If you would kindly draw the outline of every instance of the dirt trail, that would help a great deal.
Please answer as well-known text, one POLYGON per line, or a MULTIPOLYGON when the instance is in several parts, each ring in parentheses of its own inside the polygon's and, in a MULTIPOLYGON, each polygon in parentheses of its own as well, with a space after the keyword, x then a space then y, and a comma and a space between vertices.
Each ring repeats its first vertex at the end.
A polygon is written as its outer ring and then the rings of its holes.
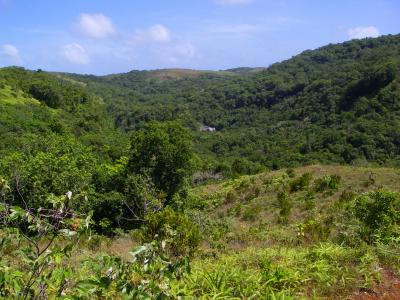
POLYGON ((393 272, 389 271, 385 271, 383 274, 382 283, 376 287, 373 291, 358 292, 349 299, 351 300, 400 300, 400 278, 396 276, 393 272))

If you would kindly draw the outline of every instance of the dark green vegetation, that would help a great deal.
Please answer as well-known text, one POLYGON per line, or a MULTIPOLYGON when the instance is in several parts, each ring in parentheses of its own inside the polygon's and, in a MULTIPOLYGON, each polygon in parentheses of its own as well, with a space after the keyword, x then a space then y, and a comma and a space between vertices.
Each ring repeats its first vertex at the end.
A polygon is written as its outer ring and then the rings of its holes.
POLYGON ((110 113, 119 127, 127 131, 135 130, 150 120, 163 120, 180 119, 196 133, 195 147, 199 155, 213 165, 208 167, 227 172, 240 173, 256 172, 263 168, 279 168, 318 162, 348 164, 364 164, 368 162, 398 166, 400 139, 399 135, 400 35, 347 42, 336 45, 331 45, 312 51, 307 51, 287 61, 273 65, 269 69, 217 72, 197 72, 181 70, 151 71, 138 71, 101 77, 66 74, 61 75, 87 84, 88 89, 103 97, 110 113), (218 133, 199 133, 201 125, 208 125, 216 128, 218 133))
POLYGON ((343 298, 359 290, 375 290, 388 273, 399 275, 400 199, 398 170, 383 167, 399 167, 400 160, 400 36, 387 36, 382 38, 353 41, 305 52, 289 60, 264 69, 238 69, 216 72, 183 70, 138 71, 101 77, 6 68, 0 70, 0 298, 48 299, 174 299, 180 296, 190 299, 240 299, 343 298), (315 166, 298 168, 312 163, 375 166, 368 168, 315 166), (261 172, 289 167, 286 171, 261 172), (129 252, 138 242, 142 245, 129 252))

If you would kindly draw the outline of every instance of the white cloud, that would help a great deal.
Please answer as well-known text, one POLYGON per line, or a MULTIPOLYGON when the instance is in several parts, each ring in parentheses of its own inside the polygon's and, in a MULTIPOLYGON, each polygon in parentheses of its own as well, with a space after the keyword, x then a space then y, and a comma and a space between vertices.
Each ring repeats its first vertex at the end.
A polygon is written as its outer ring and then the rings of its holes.
POLYGON ((81 14, 79 17, 77 27, 80 32, 85 35, 94 38, 105 38, 112 35, 116 32, 115 28, 111 19, 107 17, 102 14, 81 14))
POLYGON ((19 65, 23 64, 23 61, 20 55, 19 50, 13 45, 9 44, 5 44, 0 47, 0 60, 7 64, 19 65))
POLYGON ((253 2, 253 0, 214 0, 215 3, 221 5, 228 5, 226 6, 233 5, 245 5, 249 4, 253 2))
POLYGON ((370 26, 366 27, 360 27, 350 28, 347 32, 348 36, 352 39, 360 39, 370 37, 378 37, 380 34, 379 29, 374 26, 370 26))
POLYGON ((152 39, 153 40, 159 42, 169 42, 171 38, 170 37, 170 33, 168 29, 165 26, 161 25, 153 25, 149 30, 150 35, 152 39))
POLYGON ((158 24, 146 29, 141 29, 137 30, 135 36, 135 40, 140 41, 146 41, 159 42, 161 43, 166 42, 170 42, 171 40, 171 34, 168 28, 160 24, 158 24))
POLYGON ((20 59, 19 52, 19 50, 14 46, 10 44, 6 44, 2 46, 3 54, 5 54, 5 55, 15 59, 20 59))
POLYGON ((89 55, 87 53, 84 47, 83 47, 77 43, 72 43, 64 46, 63 49, 62 53, 65 58, 70 62, 76 64, 84 65, 89 63, 90 61, 89 55))

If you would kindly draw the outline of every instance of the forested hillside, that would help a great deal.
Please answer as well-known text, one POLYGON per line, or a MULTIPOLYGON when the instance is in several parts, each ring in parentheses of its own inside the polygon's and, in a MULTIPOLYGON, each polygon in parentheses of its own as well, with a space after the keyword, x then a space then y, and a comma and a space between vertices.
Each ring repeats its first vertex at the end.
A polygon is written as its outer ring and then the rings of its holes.
POLYGON ((400 188, 400 35, 352 41, 305 52, 293 58, 266 68, 241 68, 222 71, 199 71, 180 69, 141 71, 102 76, 55 73, 12 67, 0 69, 0 299, 359 299, 397 299, 400 292, 400 188))
POLYGON ((213 168, 230 173, 242 173, 255 172, 265 167, 274 169, 286 166, 309 164, 313 162, 357 164, 375 163, 389 165, 399 165, 399 109, 400 35, 372 39, 356 40, 335 45, 329 45, 313 51, 307 51, 289 60, 275 64, 266 69, 239 69, 217 72, 198 72, 187 70, 134 71, 128 73, 100 77, 69 74, 60 75, 86 84, 88 89, 104 98, 109 112, 118 126, 126 131, 134 130, 150 120, 167 120, 180 119, 196 133, 195 150, 207 161, 213 162, 213 168), (212 134, 198 132, 202 125, 214 126, 218 131, 212 134), (217 163, 222 157, 226 163, 217 163))
POLYGON ((73 137, 86 146, 92 146, 96 153, 101 156, 107 156, 118 159, 122 154, 120 150, 122 146, 116 146, 114 141, 118 139, 123 144, 123 138, 115 128, 112 119, 108 116, 104 102, 101 98, 87 91, 85 87, 70 80, 63 80, 42 71, 30 71, 19 68, 2 68, 0 72, 0 119, 1 125, 0 129, 2 137, 0 144, 0 153, 5 154, 14 150, 20 150, 33 144, 39 139, 51 136, 62 137, 73 137))

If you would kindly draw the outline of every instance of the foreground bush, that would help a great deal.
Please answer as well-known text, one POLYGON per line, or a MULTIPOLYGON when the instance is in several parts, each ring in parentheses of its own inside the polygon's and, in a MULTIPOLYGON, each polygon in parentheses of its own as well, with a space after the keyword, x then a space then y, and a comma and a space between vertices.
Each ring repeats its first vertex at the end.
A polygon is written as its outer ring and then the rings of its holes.
POLYGON ((174 211, 170 208, 167 208, 158 213, 149 215, 146 220, 146 224, 143 230, 143 241, 148 242, 154 240, 163 240, 169 237, 174 237, 168 246, 168 250, 173 257, 192 256, 200 243, 200 234, 198 228, 184 216, 174 211))
POLYGON ((375 239, 386 240, 400 236, 400 194, 383 190, 379 190, 377 191, 368 193, 360 196, 355 200, 354 211, 355 215, 363 224, 361 233, 363 238, 370 242, 375 239))
POLYGON ((81 238, 91 239, 89 228, 90 216, 79 215, 71 209, 70 202, 73 194, 69 192, 64 196, 50 196, 47 201, 54 206, 50 209, 31 209, 29 200, 22 199, 24 203, 23 208, 14 205, 15 201, 9 184, 4 178, 0 179, 0 299, 56 299, 60 298, 75 299, 169 299, 170 280, 181 278, 189 269, 189 259, 199 244, 199 233, 196 227, 183 216, 168 208, 164 211, 149 216, 146 221, 147 225, 143 231, 143 238, 149 241, 130 252, 131 259, 127 261, 115 256, 105 255, 95 259, 88 258, 78 270, 71 261, 81 238))

